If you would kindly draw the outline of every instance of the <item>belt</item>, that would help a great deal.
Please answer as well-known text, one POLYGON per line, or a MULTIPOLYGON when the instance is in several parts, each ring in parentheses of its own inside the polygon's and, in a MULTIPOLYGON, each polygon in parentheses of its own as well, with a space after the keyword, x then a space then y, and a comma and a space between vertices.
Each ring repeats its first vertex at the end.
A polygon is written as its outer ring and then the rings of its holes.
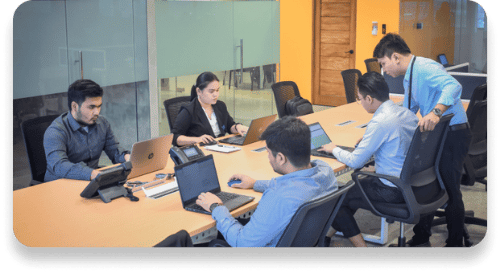
POLYGON ((449 125, 450 131, 454 131, 461 130, 469 129, 470 127, 468 122, 465 123, 452 125, 450 127, 449 125))

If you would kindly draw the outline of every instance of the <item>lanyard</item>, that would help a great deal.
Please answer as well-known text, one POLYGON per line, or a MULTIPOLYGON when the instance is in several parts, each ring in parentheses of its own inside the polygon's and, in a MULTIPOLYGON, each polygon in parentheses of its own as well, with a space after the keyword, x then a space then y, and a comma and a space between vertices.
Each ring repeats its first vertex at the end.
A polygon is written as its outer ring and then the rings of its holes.
POLYGON ((411 109, 411 105, 412 89, 412 81, 413 71, 413 67, 416 59, 416 55, 413 60, 411 65, 409 85, 409 90, 408 105, 408 109, 412 110, 411 109))

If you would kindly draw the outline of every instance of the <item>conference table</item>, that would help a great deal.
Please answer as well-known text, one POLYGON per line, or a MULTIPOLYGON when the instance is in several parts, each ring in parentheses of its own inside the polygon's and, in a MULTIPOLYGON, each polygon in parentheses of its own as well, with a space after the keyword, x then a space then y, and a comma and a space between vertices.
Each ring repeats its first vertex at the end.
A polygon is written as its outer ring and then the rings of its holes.
MULTIPOLYGON (((105 203, 99 198, 85 199, 79 195, 89 182, 80 180, 60 179, 19 190, 13 191, 13 227, 16 238, 23 244, 30 247, 152 247, 170 235, 183 229, 189 233, 195 243, 216 231, 214 220, 208 215, 184 210, 181 203, 179 191, 157 199, 147 198, 142 190, 133 193, 140 201, 134 202, 124 196, 105 203)), ((266 150, 261 149, 266 145, 263 140, 241 147, 240 151, 225 153, 210 151, 201 147, 205 154, 213 154, 219 181, 222 190, 256 197, 254 201, 232 211, 231 214, 235 217, 250 215, 257 206, 262 194, 251 190, 228 187, 227 181, 234 174, 241 173, 257 179, 269 179, 280 175, 275 173, 269 163, 266 150)), ((372 115, 367 113, 360 104, 351 103, 301 117, 308 124, 318 121, 335 144, 353 147, 357 141, 364 134, 365 128, 361 127, 369 121, 372 115)), ((334 159, 311 156, 312 160, 319 158, 328 163, 337 175, 350 171, 350 168, 334 159)), ((170 158, 165 168, 133 179, 141 181, 152 181, 157 173, 173 173, 174 163, 170 158)))

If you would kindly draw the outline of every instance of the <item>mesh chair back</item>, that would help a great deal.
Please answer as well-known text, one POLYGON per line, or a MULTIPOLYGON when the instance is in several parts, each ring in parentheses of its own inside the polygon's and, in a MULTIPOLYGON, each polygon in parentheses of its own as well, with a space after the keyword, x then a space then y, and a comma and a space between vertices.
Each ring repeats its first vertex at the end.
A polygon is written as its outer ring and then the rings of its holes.
POLYGON ((468 153, 464 161, 464 171, 461 184, 472 186, 477 181, 487 184, 484 179, 487 175, 487 99, 480 101, 476 101, 472 108, 468 107, 472 110, 468 119, 471 129, 472 138, 468 153))
POLYGON ((472 112, 472 110, 476 102, 476 101, 480 101, 488 99, 487 98, 487 83, 480 85, 474 89, 474 90, 470 99, 467 111, 466 112, 467 116, 469 119, 470 121, 470 116, 472 112))
POLYGON ((41 183, 44 182, 44 178, 47 167, 46 159, 45 154, 43 143, 44 134, 46 130, 50 125, 59 115, 51 115, 47 116, 35 118, 25 121, 21 124, 21 128, 30 167, 32 178, 32 180, 37 181, 41 183))
POLYGON ((282 81, 284 82, 279 82, 271 85, 274 95, 276 103, 276 106, 279 118, 286 116, 285 107, 285 103, 296 96, 301 96, 297 86, 295 82, 291 81, 282 81))
POLYGON ((292 218, 289 224, 286 228, 282 236, 278 242, 277 247, 312 247, 318 244, 320 246, 324 245, 324 238, 338 211, 347 192, 355 183, 351 181, 336 191, 327 195, 304 204, 300 206, 292 218))
POLYGON ((410 204, 411 212, 415 211, 421 215, 434 211, 446 203, 448 198, 441 177, 439 170, 439 163, 443 146, 448 133, 449 123, 453 115, 442 116, 440 121, 435 127, 433 131, 423 132, 417 127, 410 146, 402 169, 400 178, 404 183, 408 183, 411 187, 414 198, 410 204))
POLYGON ((367 70, 367 72, 377 72, 381 74, 381 66, 380 64, 376 58, 370 58, 372 59, 368 59, 364 60, 367 70))
POLYGON ((187 106, 190 102, 190 96, 182 96, 184 97, 179 97, 168 99, 164 101, 164 105, 166 112, 169 125, 170 129, 171 132, 176 119, 176 118, 182 106, 187 106))
POLYGON ((355 69, 349 69, 341 72, 343 79, 344 84, 347 103, 351 103, 356 101, 356 87, 358 79, 361 77, 361 73, 359 70, 355 69))

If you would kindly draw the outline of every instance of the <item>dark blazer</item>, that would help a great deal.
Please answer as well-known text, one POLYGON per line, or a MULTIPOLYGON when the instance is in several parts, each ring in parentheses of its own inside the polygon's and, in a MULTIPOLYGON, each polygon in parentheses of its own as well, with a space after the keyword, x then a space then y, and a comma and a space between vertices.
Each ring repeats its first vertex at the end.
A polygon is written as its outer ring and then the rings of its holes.
MULTIPOLYGON (((178 146, 177 142, 177 138, 181 135, 193 137, 198 137, 207 134, 215 137, 207 117, 197 98, 195 98, 186 106, 182 106, 176 119, 173 126, 172 133, 174 134, 173 145, 178 146)), ((233 119, 229 114, 226 106, 224 102, 218 100, 216 104, 212 106, 215 113, 221 134, 218 136, 223 136, 227 133, 230 133, 230 129, 235 123, 233 119)))

